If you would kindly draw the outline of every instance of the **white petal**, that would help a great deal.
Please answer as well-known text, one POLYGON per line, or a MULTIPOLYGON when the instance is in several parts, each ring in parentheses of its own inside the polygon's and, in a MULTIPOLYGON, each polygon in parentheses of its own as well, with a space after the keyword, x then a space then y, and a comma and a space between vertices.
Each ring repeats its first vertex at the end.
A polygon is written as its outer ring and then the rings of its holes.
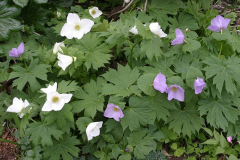
POLYGON ((54 111, 58 111, 62 109, 65 103, 64 104, 64 100, 60 99, 59 102, 55 103, 52 103, 52 107, 54 111))
POLYGON ((53 110, 52 107, 52 102, 50 101, 46 101, 42 108, 42 111, 52 111, 53 110))
POLYGON ((60 66, 65 72, 65 70, 73 61, 72 57, 70 56, 65 55, 58 53, 58 57, 59 61, 58 62, 58 66, 60 66))
POLYGON ((65 23, 61 30, 60 34, 61 36, 65 36, 69 39, 72 39, 74 37, 73 32, 75 30, 74 26, 75 28, 75 24, 71 24, 65 23))
POLYGON ((80 20, 79 16, 75 13, 69 13, 67 17, 67 23, 71 24, 72 23, 79 23, 80 21, 80 20))
POLYGON ((23 108, 24 104, 21 98, 19 99, 15 97, 13 100, 13 104, 12 105, 8 107, 6 111, 8 112, 12 112, 17 113, 21 112, 21 111, 23 108))
POLYGON ((22 113, 18 116, 21 118, 23 118, 24 114, 22 113))
POLYGON ((154 22, 156 23, 151 23, 149 26, 151 32, 158 35, 159 33, 160 28, 161 30, 160 24, 159 26, 158 22, 154 22))
POLYGON ((167 34, 165 34, 162 30, 161 28, 158 35, 162 38, 167 36, 167 34))
POLYGON ((89 32, 94 24, 95 23, 91 20, 87 19, 82 19, 80 23, 81 29, 81 31, 82 29, 85 34, 89 32))
POLYGON ((29 103, 26 99, 24 102, 24 106, 22 107, 26 108, 29 104, 29 103))
POLYGON ((58 43, 55 43, 53 50, 54 55, 55 54, 60 51, 63 52, 61 48, 61 47, 65 47, 64 43, 62 42, 58 43))
POLYGON ((102 123, 104 122, 101 121, 99 122, 93 122, 88 125, 86 129, 86 133, 89 141, 90 140, 93 138, 94 135, 94 137, 99 135, 100 133, 100 128, 102 127, 102 123))
POLYGON ((89 8, 89 12, 92 17, 95 18, 99 17, 102 13, 103 12, 99 10, 98 7, 94 7, 90 9, 89 8), (94 14, 91 12, 95 11, 95 13, 94 14))
POLYGON ((40 90, 47 94, 52 92, 56 92, 57 88, 57 83, 55 82, 52 87, 50 84, 47 88, 43 88, 40 90))
POLYGON ((134 34, 138 34, 138 29, 137 31, 136 25, 130 29, 129 32, 130 32, 134 34))
POLYGON ((64 101, 64 103, 67 103, 71 100, 72 94, 60 94, 60 97, 58 97, 64 101))
POLYGON ((84 31, 80 29, 79 31, 74 31, 74 37, 78 39, 81 39, 83 37, 84 33, 84 31))
POLYGON ((100 129, 95 127, 95 128, 92 129, 90 133, 91 136, 95 137, 99 135, 100 135, 100 129))

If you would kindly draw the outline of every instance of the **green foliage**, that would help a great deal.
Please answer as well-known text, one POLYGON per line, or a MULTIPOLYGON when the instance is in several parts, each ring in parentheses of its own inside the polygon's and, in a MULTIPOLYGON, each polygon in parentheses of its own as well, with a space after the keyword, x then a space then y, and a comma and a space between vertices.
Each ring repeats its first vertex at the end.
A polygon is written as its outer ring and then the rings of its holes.
POLYGON ((208 58, 204 61, 203 62, 208 65, 208 66, 203 69, 204 70, 206 71, 206 78, 208 79, 212 77, 213 77, 213 84, 216 84, 216 86, 219 92, 221 93, 223 86, 225 83, 225 88, 229 93, 234 94, 234 93, 236 90, 236 85, 233 80, 235 80, 236 83, 240 82, 240 79, 238 75, 240 74, 240 72, 238 68, 239 66, 240 60, 234 56, 227 58, 229 59, 223 59, 223 60, 216 58, 218 57, 210 56, 212 57, 208 58))
POLYGON ((21 30, 22 27, 20 22, 17 20, 12 18, 20 14, 20 9, 19 9, 15 7, 9 7, 7 4, 7 0, 4 0, 0 2, 0 29, 1 27, 0 36, 0 41, 8 40, 9 39, 10 31, 17 31, 21 30))
POLYGON ((133 71, 127 64, 125 67, 120 65, 118 65, 118 71, 117 71, 113 69, 109 69, 109 72, 106 73, 102 75, 107 81, 112 82, 110 83, 105 83, 103 86, 102 93, 105 95, 109 95, 116 94, 114 95, 119 96, 126 97, 132 95, 130 94, 135 94, 139 96, 140 96, 140 91, 137 85, 134 85, 135 82, 138 78, 140 74, 139 73, 138 69, 134 68, 133 71))
POLYGON ((13 66, 12 69, 16 72, 11 72, 9 76, 9 79, 15 78, 19 78, 14 81, 13 86, 17 86, 17 89, 21 91, 28 82, 31 90, 34 91, 40 89, 40 84, 37 80, 37 78, 43 80, 47 81, 47 75, 46 73, 48 72, 47 68, 49 68, 49 65, 43 64, 38 64, 39 59, 35 59, 30 63, 29 67, 24 68, 19 66, 13 66))
POLYGON ((124 118, 120 120, 122 121, 120 122, 122 125, 124 131, 128 126, 131 132, 140 128, 140 124, 144 126, 145 126, 148 124, 153 124, 155 119, 155 114, 151 108, 149 107, 149 103, 142 98, 136 97, 130 97, 129 102, 129 108, 125 109, 123 112, 124 114, 124 118))
POLYGON ((62 158, 63 159, 73 160, 73 159, 72 155, 76 157, 78 157, 78 152, 81 150, 75 146, 80 144, 80 142, 76 136, 71 136, 68 134, 63 136, 63 139, 61 139, 58 141, 54 140, 53 145, 53 146, 48 147, 44 147, 43 149, 44 153, 43 154, 45 158, 49 158, 49 160, 54 160, 62 158))
POLYGON ((27 5, 29 0, 13 0, 13 2, 23 8, 24 7, 27 5))
POLYGON ((29 128, 26 130, 26 134, 30 136, 30 142, 31 140, 34 145, 42 144, 40 145, 45 146, 51 146, 53 145, 53 141, 52 137, 53 137, 57 140, 60 140, 58 139, 63 137, 62 136, 63 132, 60 130, 56 129, 55 125, 49 126, 44 123, 40 122, 35 122, 37 123, 33 123, 29 124, 29 128))

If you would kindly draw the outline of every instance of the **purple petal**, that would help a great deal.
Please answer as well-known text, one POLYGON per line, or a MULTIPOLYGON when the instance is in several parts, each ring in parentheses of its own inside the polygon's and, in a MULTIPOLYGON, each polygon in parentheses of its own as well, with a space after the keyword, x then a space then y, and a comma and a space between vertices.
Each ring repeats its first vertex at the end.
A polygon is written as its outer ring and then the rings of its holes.
POLYGON ((232 20, 228 19, 224 19, 222 23, 222 29, 225 30, 230 22, 232 20))
POLYGON ((184 101, 184 90, 179 86, 175 84, 173 85, 171 85, 168 89, 167 91, 168 95, 168 100, 176 99, 176 100, 180 101, 184 101))
POLYGON ((119 106, 115 106, 113 103, 111 103, 107 105, 107 108, 104 113, 104 116, 108 118, 113 118, 117 121, 120 121, 119 118, 123 118, 124 116, 124 115, 120 107, 119 106))
POLYGON ((195 94, 200 94, 202 91, 205 86, 206 88, 206 85, 203 79, 198 77, 197 76, 197 80, 195 80, 194 85, 195 90, 195 94))
POLYGON ((217 26, 215 26, 211 25, 206 28, 207 29, 215 32, 219 32, 220 30, 221 29, 217 26))
POLYGON ((24 43, 22 42, 18 47, 18 53, 19 55, 24 53, 24 43))
POLYGON ((16 48, 12 48, 11 52, 10 50, 9 52, 9 56, 13 57, 17 57, 15 58, 19 57, 18 50, 16 48))
POLYGON ((180 29, 175 29, 176 37, 172 42, 171 45, 174 45, 183 43, 184 41, 185 36, 184 35, 180 29))
POLYGON ((153 86, 154 88, 162 93, 166 92, 167 88, 166 79, 165 75, 164 75, 160 73, 159 73, 155 78, 153 82, 153 86))

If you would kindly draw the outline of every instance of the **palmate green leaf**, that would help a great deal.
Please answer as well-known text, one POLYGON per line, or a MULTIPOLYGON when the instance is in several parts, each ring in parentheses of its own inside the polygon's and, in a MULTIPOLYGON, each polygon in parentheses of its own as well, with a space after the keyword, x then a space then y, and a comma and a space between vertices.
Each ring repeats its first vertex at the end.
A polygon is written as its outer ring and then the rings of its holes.
POLYGON ((187 104, 187 106, 182 110, 173 110, 171 113, 171 115, 168 120, 169 124, 169 129, 171 129, 180 135, 181 132, 184 136, 186 135, 190 137, 191 137, 191 135, 196 133, 196 131, 199 132, 199 131, 202 127, 203 124, 204 126, 204 119, 201 117, 200 117, 196 107, 194 104, 187 104))
POLYGON ((72 82, 70 81, 63 81, 65 80, 61 81, 62 82, 58 83, 58 86, 57 91, 60 93, 66 93, 73 92, 79 89, 81 87, 79 87, 77 82, 73 81, 72 82))
POLYGON ((182 2, 179 0, 167 0, 169 1, 163 0, 151 0, 149 4, 148 2, 147 9, 147 10, 150 16, 153 16, 157 18, 157 23, 158 21, 160 25, 161 23, 161 26, 166 27, 168 24, 168 15, 176 15, 179 9, 182 8, 182 2))
POLYGON ((68 134, 67 134, 62 137, 64 138, 56 142, 54 139, 53 146, 45 147, 43 149, 44 153, 43 154, 46 159, 51 160, 61 160, 59 159, 68 160, 73 160, 73 156, 76 157, 78 157, 78 154, 80 150, 76 145, 79 145, 80 143, 76 136, 71 136, 68 134))
POLYGON ((149 102, 144 99, 146 98, 134 97, 130 97, 129 102, 129 107, 123 111, 124 115, 124 119, 123 117, 120 122, 122 125, 124 131, 128 126, 131 132, 140 128, 140 124, 144 126, 145 126, 148 124, 153 124, 156 117, 156 116, 153 109, 151 108, 149 102))
POLYGON ((86 128, 92 121, 92 119, 87 117, 82 117, 78 118, 78 120, 76 122, 76 124, 78 128, 79 131, 80 129, 80 133, 81 133, 85 132, 86 128))
POLYGON ((238 119, 238 116, 240 115, 240 111, 239 113, 238 109, 234 108, 231 103, 219 100, 217 100, 217 101, 211 98, 207 99, 209 100, 205 100, 199 101, 200 108, 199 106, 200 116, 206 115, 206 119, 209 124, 215 128, 221 128, 224 130, 228 127, 229 123, 230 122, 234 124, 238 119))
POLYGON ((153 97, 144 97, 143 99, 148 102, 150 103, 151 110, 152 109, 153 109, 155 116, 158 120, 163 119, 165 121, 168 119, 166 118, 170 116, 170 111, 172 110, 176 110, 176 107, 174 101, 168 101, 167 98, 167 94, 163 94, 159 92, 157 92, 157 94, 153 97))
POLYGON ((83 90, 82 88, 75 92, 74 95, 77 99, 78 98, 82 100, 75 101, 70 104, 73 106, 73 112, 76 113, 76 112, 78 113, 84 110, 84 113, 85 117, 90 117, 94 118, 95 115, 97 111, 103 112, 104 100, 104 96, 100 95, 101 93, 102 85, 106 83, 106 81, 102 78, 99 77, 96 82, 92 80, 88 83, 83 86, 83 90))
POLYGON ((9 78, 10 79, 15 78, 19 78, 15 80, 14 79, 13 86, 17 86, 17 89, 21 91, 26 84, 27 83, 29 83, 30 87, 33 92, 41 88, 41 87, 38 81, 37 82, 37 78, 43 80, 47 81, 47 75, 46 73, 48 72, 47 68, 51 67, 48 65, 42 64, 38 64, 39 59, 36 59, 32 61, 28 67, 28 69, 18 66, 14 66, 11 68, 15 71, 10 73, 9 78))
POLYGON ((188 42, 185 44, 184 44, 182 48, 183 52, 186 52, 184 53, 188 52, 192 53, 192 51, 199 49, 201 47, 201 43, 195 40, 189 39, 190 38, 186 38, 184 39, 188 42))
POLYGON ((145 39, 152 39, 152 32, 145 26, 144 26, 142 22, 140 22, 138 18, 134 18, 137 30, 138 30, 138 34, 139 34, 145 39))
POLYGON ((160 57, 163 53, 160 47, 163 46, 163 42, 161 41, 160 37, 156 36, 151 36, 153 37, 149 40, 143 40, 141 43, 141 52, 144 52, 146 56, 147 56, 150 61, 154 58, 152 57, 156 57, 156 59, 158 59, 157 57, 160 57))
POLYGON ((54 126, 49 126, 44 123, 40 122, 35 122, 37 123, 31 123, 26 131, 26 135, 30 136, 30 140, 34 145, 38 145, 40 142, 42 146, 52 146, 53 144, 53 136, 56 140, 60 140, 58 139, 63 137, 62 136, 63 132, 60 130, 56 129, 56 127, 54 126))
POLYGON ((73 113, 71 112, 72 108, 69 104, 65 104, 63 108, 59 111, 54 111, 48 112, 46 117, 45 120, 47 123, 47 125, 49 125, 55 122, 56 122, 57 125, 59 129, 63 130, 63 132, 66 128, 65 129, 66 124, 66 120, 68 120, 72 122, 74 122, 73 113))
POLYGON ((96 70, 101 67, 105 67, 104 66, 105 63, 109 63, 108 61, 110 60, 111 56, 109 53, 111 52, 110 47, 112 46, 105 44, 107 43, 102 43, 105 39, 102 37, 97 37, 97 35, 95 34, 89 34, 91 33, 84 35, 83 38, 75 42, 78 44, 73 46, 84 52, 85 56, 85 67, 86 65, 87 69, 90 69, 91 66, 96 70))
POLYGON ((0 41, 3 41, 8 39, 9 37, 10 31, 17 31, 22 29, 21 23, 15 19, 11 18, 20 14, 20 9, 19 9, 15 7, 8 7, 7 3, 8 1, 6 0, 4 0, 0 2, 0 29, 1 27, 0 34, 0 41))
POLYGON ((35 2, 40 4, 47 3, 49 1, 47 0, 34 0, 35 2))
POLYGON ((212 77, 213 77, 213 84, 216 84, 216 87, 220 93, 221 93, 223 86, 225 83, 225 88, 227 92, 231 93, 233 95, 236 90, 236 83, 235 85, 234 80, 238 85, 240 82, 240 72, 239 68, 240 60, 239 58, 234 56, 230 57, 226 60, 227 59, 218 59, 218 58, 214 56, 210 56, 212 57, 208 58, 204 61, 203 62, 208 65, 208 66, 203 69, 205 72, 206 70, 206 78, 208 79, 212 77))
POLYGON ((29 0, 13 0, 14 3, 23 8, 24 7, 27 5, 29 0))
POLYGON ((145 155, 148 155, 150 151, 155 150, 156 144, 155 140, 154 142, 155 136, 154 138, 151 134, 147 134, 147 129, 145 129, 135 132, 133 132, 129 135, 131 136, 127 138, 128 142, 128 144, 133 146, 134 147, 134 151, 133 152, 135 157, 139 158, 140 159, 145 159, 145 155))
POLYGON ((8 61, 2 62, 0 64, 0 82, 6 81, 7 80, 9 75, 8 71, 9 65, 9 59, 8 61))
POLYGON ((140 89, 146 94, 150 96, 155 96, 157 92, 153 87, 153 83, 154 79, 156 76, 155 74, 151 73, 147 74, 145 74, 141 76, 138 80, 137 84, 140 89))
POLYGON ((119 96, 126 97, 132 95, 130 94, 134 94, 140 96, 141 96, 141 92, 137 85, 133 85, 138 78, 140 74, 138 70, 139 69, 134 68, 132 71, 128 65, 124 66, 118 64, 118 71, 117 71, 113 69, 109 69, 109 72, 106 73, 102 75, 107 81, 112 82, 103 84, 102 94, 105 95, 109 95, 116 94, 114 95, 119 96))

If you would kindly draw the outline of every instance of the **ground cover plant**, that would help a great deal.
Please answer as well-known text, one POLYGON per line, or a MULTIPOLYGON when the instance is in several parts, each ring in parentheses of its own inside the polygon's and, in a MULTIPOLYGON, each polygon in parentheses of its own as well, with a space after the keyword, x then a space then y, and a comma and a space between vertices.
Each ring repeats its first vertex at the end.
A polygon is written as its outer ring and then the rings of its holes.
POLYGON ((24 160, 43 159, 56 160, 60 159, 69 160, 97 159, 104 160, 116 159, 120 160, 141 159, 165 159, 172 156, 190 160, 200 159, 213 160, 222 159, 237 160, 240 155, 240 66, 240 39, 238 33, 237 16, 238 1, 224 1, 225 6, 220 6, 220 10, 213 8, 221 2, 206 0, 126 0, 122 1, 114 0, 105 0, 99 1, 81 0, 77 1, 69 0, 2 0, 0 4, 0 72, 1 89, 0 96, 0 135, 4 132, 4 125, 15 129, 14 136, 18 139, 17 143, 2 138, 0 141, 12 143, 18 146, 16 157, 24 160))

